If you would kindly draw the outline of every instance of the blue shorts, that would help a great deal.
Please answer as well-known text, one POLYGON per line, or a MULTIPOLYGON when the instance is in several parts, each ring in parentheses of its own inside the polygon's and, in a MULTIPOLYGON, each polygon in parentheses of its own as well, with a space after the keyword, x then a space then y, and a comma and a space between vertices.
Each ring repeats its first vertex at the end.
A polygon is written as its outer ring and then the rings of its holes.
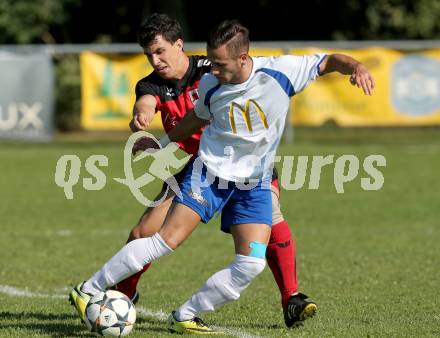
POLYGON ((174 202, 184 204, 196 212, 201 218, 202 222, 206 223, 210 221, 215 214, 221 211, 221 230, 229 234, 231 225, 249 223, 267 224, 270 228, 272 224, 272 198, 270 188, 260 182, 250 189, 245 190, 234 182, 221 179, 208 174, 206 167, 202 166, 201 172, 193 175, 194 163, 201 163, 201 161, 196 159, 193 163, 186 168, 183 178, 179 185, 181 192, 181 196, 174 197, 174 202), (212 183, 207 184, 207 176, 210 176, 212 183))

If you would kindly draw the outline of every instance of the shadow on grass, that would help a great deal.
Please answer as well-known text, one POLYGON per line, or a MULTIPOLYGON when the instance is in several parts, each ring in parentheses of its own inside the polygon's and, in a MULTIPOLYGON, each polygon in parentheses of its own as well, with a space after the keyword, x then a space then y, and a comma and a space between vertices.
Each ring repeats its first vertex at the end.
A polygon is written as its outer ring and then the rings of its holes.
MULTIPOLYGON (((56 314, 36 312, 13 312, 7 311, 5 312, 0 312, 0 331, 4 329, 15 329, 20 332, 29 331, 29 336, 38 333, 49 335, 53 337, 95 337, 97 336, 87 331, 86 327, 78 321, 78 315, 64 314, 56 314), (74 320, 74 324, 69 322, 74 320)), ((167 332, 166 324, 153 319, 143 318, 138 318, 135 327, 136 331, 142 331, 146 333, 158 332, 163 333, 167 332)))
POLYGON ((166 322, 151 318, 144 318, 146 317, 139 318, 139 316, 136 320, 135 330, 138 332, 142 332, 146 334, 146 336, 152 337, 156 336, 152 333, 154 332, 161 333, 168 333, 166 322))
POLYGON ((255 328, 262 329, 270 329, 268 330, 276 329, 280 330, 281 329, 286 329, 290 331, 290 330, 298 332, 303 328, 305 324, 304 321, 300 321, 302 322, 299 322, 295 325, 289 328, 288 328, 283 324, 279 323, 281 324, 275 323, 277 324, 261 323, 247 323, 243 322, 237 323, 229 323, 226 327, 230 328, 234 327, 238 329, 251 329, 255 328))
POLYGON ((34 312, 0 312, 0 330, 5 329, 16 329, 21 332, 25 331, 29 331, 29 336, 38 333, 49 335, 53 337, 90 337, 95 336, 91 333, 87 332, 85 326, 78 321, 78 317, 75 315, 34 312), (75 323, 70 323, 70 321, 75 321, 75 323))
POLYGON ((78 315, 66 314, 57 314, 45 313, 33 312, 35 313, 29 312, 11 312, 8 311, 4 312, 0 312, 0 320, 10 319, 15 320, 27 320, 31 319, 44 320, 68 320, 72 319, 73 320, 78 318, 78 315))
POLYGON ((224 327, 232 328, 234 327, 238 329, 252 329, 256 328, 261 329, 282 329, 286 328, 286 326, 279 324, 273 324, 255 323, 242 323, 238 324, 229 324, 226 326, 224 327))

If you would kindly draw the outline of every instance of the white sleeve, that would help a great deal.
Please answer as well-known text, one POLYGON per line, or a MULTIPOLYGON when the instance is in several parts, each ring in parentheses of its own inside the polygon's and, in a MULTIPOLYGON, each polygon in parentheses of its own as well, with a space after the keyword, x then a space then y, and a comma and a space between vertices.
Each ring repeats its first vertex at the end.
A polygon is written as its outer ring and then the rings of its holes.
POLYGON ((213 75, 209 74, 205 74, 201 79, 198 90, 199 97, 194 108, 194 112, 198 118, 206 120, 211 120, 212 116, 209 109, 210 107, 210 97, 214 88, 215 88, 218 82, 213 75))
POLYGON ((280 56, 277 61, 277 68, 283 73, 287 76, 293 86, 294 91, 293 95, 302 91, 312 80, 316 79, 319 75, 319 67, 324 58, 325 58, 326 54, 317 54, 313 55, 309 55, 297 56, 290 55, 280 56))

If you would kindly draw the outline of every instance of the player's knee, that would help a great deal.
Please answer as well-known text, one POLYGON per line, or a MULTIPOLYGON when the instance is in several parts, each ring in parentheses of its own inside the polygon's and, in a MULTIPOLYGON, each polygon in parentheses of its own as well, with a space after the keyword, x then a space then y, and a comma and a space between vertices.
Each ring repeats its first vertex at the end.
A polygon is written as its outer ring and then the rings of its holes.
POLYGON ((129 242, 136 239, 150 237, 157 233, 160 227, 161 226, 152 226, 153 222, 150 222, 149 218, 147 213, 143 215, 143 216, 139 221, 137 225, 130 231, 128 242, 129 242))
POLYGON ((248 262, 247 263, 242 265, 243 268, 247 276, 249 276, 252 280, 258 276, 264 269, 266 265, 266 260, 263 258, 256 258, 252 257, 252 261, 248 262))
POLYGON ((146 222, 142 222, 142 220, 130 231, 128 243, 129 242, 136 239, 150 237, 156 233, 157 229, 150 227, 146 222))
POLYGON ((249 247, 251 250, 248 256, 253 257, 264 259, 266 256, 267 246, 268 245, 260 242, 254 241, 249 244, 249 247))

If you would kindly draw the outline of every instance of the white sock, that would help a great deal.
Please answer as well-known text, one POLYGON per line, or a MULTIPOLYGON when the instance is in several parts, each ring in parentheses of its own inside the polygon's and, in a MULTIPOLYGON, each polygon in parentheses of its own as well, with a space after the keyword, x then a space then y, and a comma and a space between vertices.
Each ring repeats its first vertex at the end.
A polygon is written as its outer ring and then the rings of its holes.
POLYGON ((219 271, 209 278, 203 287, 199 290, 175 312, 175 319, 181 321, 193 319, 200 312, 212 311, 217 307, 230 301, 239 299, 241 293, 259 273, 263 272, 265 265, 265 259, 241 255, 236 255, 235 259, 229 266, 224 269, 219 271))
POLYGON ((137 239, 128 243, 115 255, 97 272, 87 281, 83 284, 82 291, 93 295, 105 290, 137 272, 141 270, 144 265, 174 251, 169 247, 158 233, 151 237, 137 239))

